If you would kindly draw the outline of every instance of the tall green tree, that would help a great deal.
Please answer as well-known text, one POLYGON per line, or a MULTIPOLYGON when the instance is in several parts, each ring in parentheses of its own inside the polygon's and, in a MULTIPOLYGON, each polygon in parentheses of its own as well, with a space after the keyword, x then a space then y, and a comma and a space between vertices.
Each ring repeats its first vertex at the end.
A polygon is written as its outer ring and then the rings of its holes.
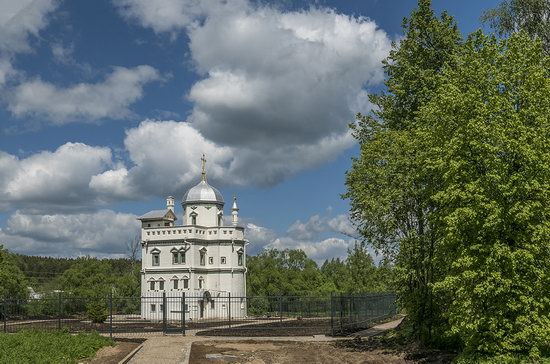
POLYGON ((348 251, 348 256, 346 262, 346 266, 349 273, 348 274, 351 278, 348 282, 348 287, 346 287, 346 291, 352 293, 359 293, 381 291, 380 282, 375 281, 377 277, 376 272, 376 268, 372 256, 370 255, 364 242, 360 242, 355 244, 353 248, 348 251))
POLYGON ((418 138, 425 152, 422 158, 427 168, 435 171, 443 177, 434 197, 437 207, 434 217, 442 223, 443 250, 450 260, 450 270, 436 286, 445 299, 452 332, 459 334, 467 351, 490 354, 527 353, 535 358, 550 341, 550 68, 550 59, 544 55, 541 42, 534 42, 523 32, 514 34, 507 40, 499 41, 478 32, 470 36, 453 65, 442 74, 435 96, 420 110, 418 138))
POLYGON ((453 56, 461 42, 461 36, 453 18, 444 12, 439 18, 433 13, 430 0, 420 0, 417 8, 403 22, 405 36, 399 44, 395 43, 389 56, 384 62, 387 91, 370 96, 370 100, 376 107, 370 115, 357 115, 358 123, 352 126, 354 134, 360 145, 360 157, 353 160, 352 168, 347 174, 346 182, 348 190, 344 197, 350 199, 352 217, 356 222, 364 239, 396 264, 396 285, 402 305, 406 310, 413 325, 413 332, 426 343, 432 339, 432 329, 439 326, 440 310, 435 302, 432 287, 447 267, 439 261, 438 246, 440 237, 431 217, 435 207, 431 198, 439 177, 426 170, 418 156, 422 151, 417 142, 416 130, 417 116, 421 107, 431 100, 439 82, 439 75, 447 64, 453 62, 453 56))
POLYGON ((28 297, 27 285, 28 283, 26 278, 17 265, 15 257, 10 254, 1 244, 0 247, 0 299, 19 299, 28 297))
POLYGON ((495 8, 487 11, 482 15, 482 21, 489 24, 500 36, 508 36, 515 32, 522 30, 527 32, 533 39, 540 39, 546 52, 550 53, 550 1, 546 0, 505 0, 495 8))

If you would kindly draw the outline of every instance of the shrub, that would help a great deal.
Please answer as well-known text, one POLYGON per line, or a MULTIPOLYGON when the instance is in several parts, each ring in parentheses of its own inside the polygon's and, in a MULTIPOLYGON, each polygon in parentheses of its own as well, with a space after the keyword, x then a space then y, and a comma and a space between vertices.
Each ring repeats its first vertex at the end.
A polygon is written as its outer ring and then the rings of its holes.
POLYGON ((107 305, 105 300, 99 299, 93 299, 86 306, 88 318, 94 323, 103 323, 107 319, 108 315, 107 305))

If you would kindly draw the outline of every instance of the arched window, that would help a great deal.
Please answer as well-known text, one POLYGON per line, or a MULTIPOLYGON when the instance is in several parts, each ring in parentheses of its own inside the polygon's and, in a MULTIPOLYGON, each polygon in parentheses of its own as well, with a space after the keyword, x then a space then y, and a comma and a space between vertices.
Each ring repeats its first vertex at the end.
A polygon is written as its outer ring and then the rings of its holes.
POLYGON ((206 252, 207 252, 206 248, 203 247, 199 252, 200 252, 200 264, 201 266, 205 266, 206 264, 206 252))
POLYGON ((184 276, 183 279, 183 287, 184 289, 188 289, 189 287, 189 278, 186 276, 184 276))
POLYGON ((201 275, 198 279, 198 287, 199 289, 203 289, 204 285, 204 279, 201 275))
POLYGON ((241 248, 237 251, 238 257, 238 266, 243 266, 244 252, 242 248, 241 248))
POLYGON ((160 264, 160 250, 155 248, 151 251, 152 259, 152 265, 155 266, 159 266, 160 264))

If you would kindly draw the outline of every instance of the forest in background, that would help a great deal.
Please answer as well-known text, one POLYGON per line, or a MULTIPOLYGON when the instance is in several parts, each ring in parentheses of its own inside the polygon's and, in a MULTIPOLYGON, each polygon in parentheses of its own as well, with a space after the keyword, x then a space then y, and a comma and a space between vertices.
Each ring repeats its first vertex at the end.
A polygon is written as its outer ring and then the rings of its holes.
MULTIPOLYGON (((326 261, 320 266, 301 250, 267 250, 256 256, 247 256, 247 295, 252 296, 289 295, 327 295, 331 293, 350 293, 391 291, 392 267, 383 261, 377 267, 364 244, 358 243, 348 251, 347 259, 334 258, 326 261)), ((60 290, 74 296, 89 297, 105 296, 111 293, 118 297, 135 297, 140 295, 140 278, 141 260, 134 258, 100 259, 90 257, 66 258, 31 256, 12 253, 0 247, 0 293, 0 298, 25 298, 28 294, 27 287, 31 287, 35 292, 48 295, 55 291, 60 290)))

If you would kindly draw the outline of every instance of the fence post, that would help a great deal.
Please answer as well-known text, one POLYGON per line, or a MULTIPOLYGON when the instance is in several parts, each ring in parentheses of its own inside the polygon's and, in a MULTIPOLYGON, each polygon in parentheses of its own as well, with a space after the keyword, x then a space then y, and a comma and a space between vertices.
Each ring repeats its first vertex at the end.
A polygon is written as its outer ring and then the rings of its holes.
POLYGON ((163 331, 165 335, 167 331, 167 314, 166 316, 167 307, 166 292, 163 292, 163 301, 162 308, 163 326, 163 331))
POLYGON ((280 321, 281 323, 283 319, 282 310, 282 296, 279 296, 279 315, 280 321))
POLYGON ((228 314, 229 328, 231 328, 231 292, 229 292, 228 295, 228 314))
POLYGON ((185 330, 185 292, 182 292, 181 311, 181 322, 182 330, 182 334, 184 337, 186 333, 185 330))
POLYGON ((6 299, 3 300, 2 308, 3 324, 3 328, 5 334, 7 331, 7 317, 6 303, 6 299))
POLYGON ((334 336, 334 316, 333 297, 333 292, 331 292, 330 297, 330 320, 331 332, 331 336, 334 336))
POLYGON ((109 295, 109 331, 110 337, 112 340, 113 332, 113 299, 112 290, 109 295))
POLYGON ((343 296, 344 295, 340 294, 340 307, 339 305, 340 311, 340 333, 342 334, 344 333, 343 328, 343 311, 344 307, 343 302, 344 301, 343 296))
POLYGON ((58 329, 61 329, 61 324, 62 306, 62 291, 58 292, 58 329))

